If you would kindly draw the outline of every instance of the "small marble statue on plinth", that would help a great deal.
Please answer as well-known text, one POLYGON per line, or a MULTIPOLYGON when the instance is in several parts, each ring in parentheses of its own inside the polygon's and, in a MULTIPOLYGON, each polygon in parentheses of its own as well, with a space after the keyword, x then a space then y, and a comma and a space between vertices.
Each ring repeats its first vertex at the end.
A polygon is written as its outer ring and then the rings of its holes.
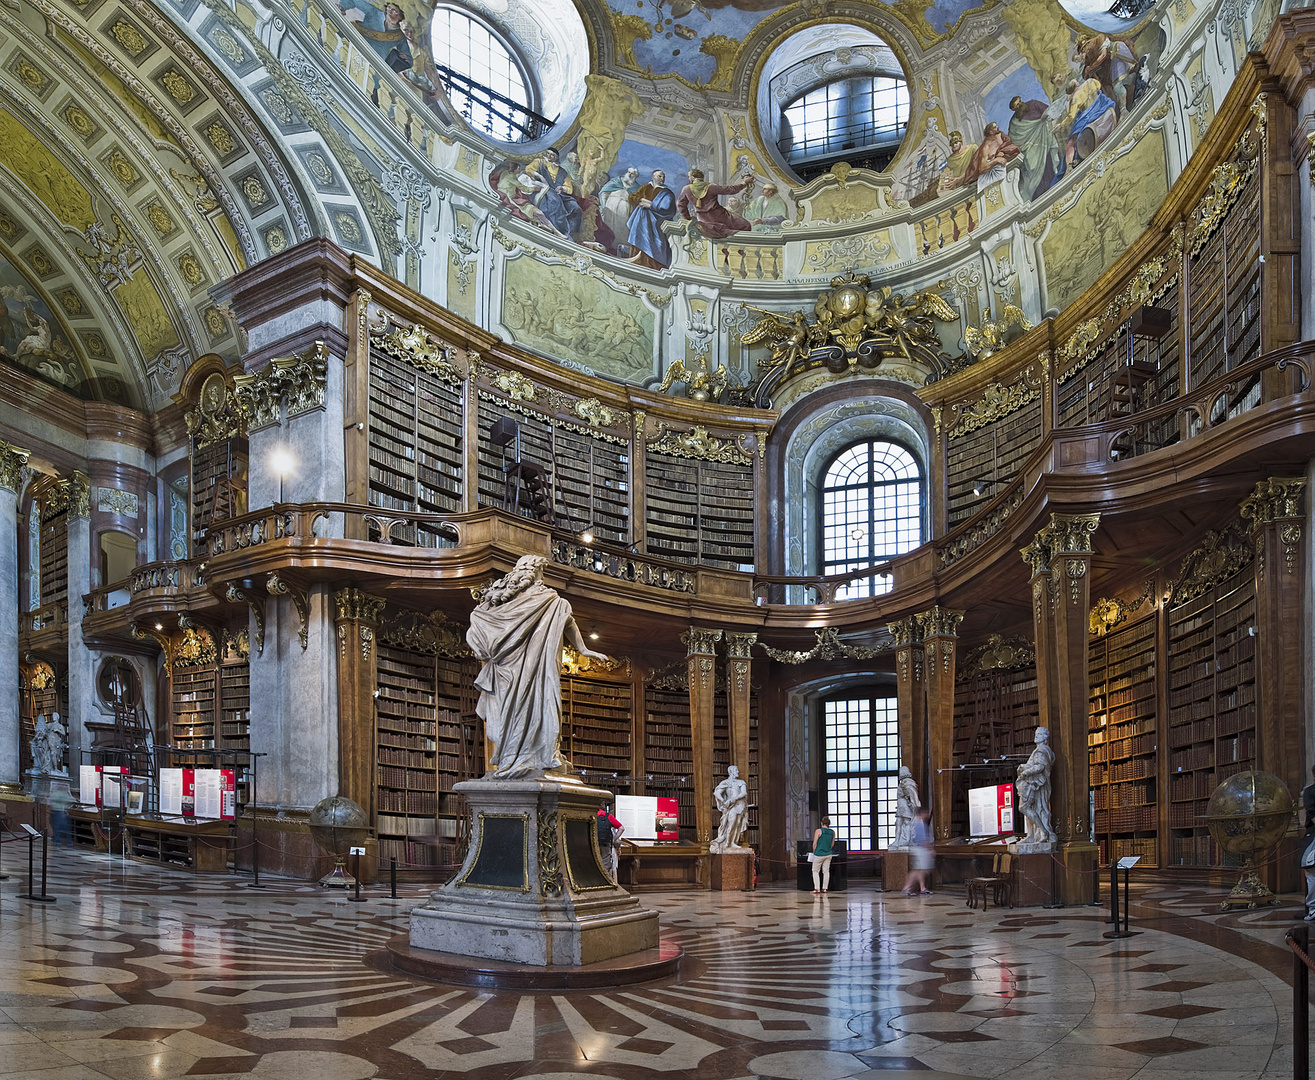
POLYGON ((493 745, 487 775, 453 786, 467 800, 471 815, 471 835, 467 855, 459 872, 411 914, 409 943, 414 948, 537 966, 584 965, 658 947, 658 918, 618 886, 603 862, 597 839, 596 810, 613 795, 575 779, 560 753, 560 655, 564 638, 583 656, 608 659, 588 648, 572 616, 569 603, 541 581, 546 558, 525 555, 505 577, 479 591, 466 640, 484 665, 474 684, 480 692, 476 710, 493 745))
POLYGON ((709 846, 709 851, 715 854, 739 854, 752 853, 752 848, 741 846, 740 841, 747 828, 748 796, 746 782, 739 778, 737 765, 729 765, 727 777, 714 789, 715 805, 721 816, 718 833, 709 846))
POLYGON ((1051 772, 1055 762, 1055 755, 1049 744, 1048 728, 1038 727, 1034 736, 1035 747, 1029 758, 1018 766, 1015 785, 1018 811, 1026 823, 1026 838, 1013 847, 1019 853, 1050 851, 1056 840, 1050 817, 1051 772))
POLYGON ((896 839, 890 850, 906 851, 911 847, 913 824, 921 804, 917 785, 908 766, 901 766, 899 770, 896 805, 896 820, 897 824, 896 839))
POLYGON ((32 776, 68 776, 63 764, 66 730, 58 712, 54 712, 48 722, 44 714, 38 715, 31 743, 32 768, 30 772, 32 776))

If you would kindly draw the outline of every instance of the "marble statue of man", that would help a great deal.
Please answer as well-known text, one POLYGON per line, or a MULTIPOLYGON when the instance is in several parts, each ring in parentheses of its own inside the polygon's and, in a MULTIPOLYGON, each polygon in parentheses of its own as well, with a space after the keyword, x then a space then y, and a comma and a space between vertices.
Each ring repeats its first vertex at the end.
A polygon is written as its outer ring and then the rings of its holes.
POLYGON ((583 656, 606 661, 605 655, 589 650, 573 617, 570 604, 542 582, 545 557, 529 555, 522 557, 508 574, 479 591, 466 640, 483 666, 474 684, 480 693, 475 712, 484 721, 486 734, 493 745, 488 778, 503 780, 535 778, 566 768, 560 754, 561 693, 560 668, 563 639, 583 656))
POLYGON ((54 712, 45 732, 45 741, 47 761, 47 771, 50 775, 59 776, 66 775, 66 771, 63 765, 66 739, 66 728, 58 712, 54 712))
POLYGON ((714 788, 715 806, 722 815, 717 836, 709 845, 710 852, 717 854, 748 852, 752 849, 741 846, 740 841, 747 827, 748 795, 746 782, 739 778, 737 765, 729 765, 727 777, 714 788))
POLYGON ((34 731, 30 744, 30 750, 32 758, 32 773, 40 775, 46 775, 53 771, 48 750, 46 733, 49 725, 43 713, 37 717, 34 727, 34 731))
POLYGON ((913 824, 921 804, 917 785, 908 766, 901 766, 899 772, 896 805, 897 834, 893 848, 899 850, 907 850, 912 842, 913 824))
POLYGON ((1037 727, 1035 735, 1035 748, 1027 760, 1018 766, 1015 785, 1018 809, 1026 823, 1026 843, 1031 844, 1052 844, 1056 838, 1052 827, 1050 813, 1051 773, 1055 760, 1055 754, 1048 744, 1049 736, 1047 727, 1037 727))

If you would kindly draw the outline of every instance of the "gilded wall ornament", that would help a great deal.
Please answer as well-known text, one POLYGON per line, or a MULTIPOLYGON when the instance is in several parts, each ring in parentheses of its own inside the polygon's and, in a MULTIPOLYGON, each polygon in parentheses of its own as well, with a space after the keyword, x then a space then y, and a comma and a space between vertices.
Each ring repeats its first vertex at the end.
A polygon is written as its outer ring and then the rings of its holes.
MULTIPOLYGON (((370 344, 387 354, 410 363, 414 366, 452 385, 459 385, 465 378, 453 362, 453 352, 450 347, 434 340, 419 323, 406 328, 398 328, 389 333, 370 333, 370 344)), ((363 308, 360 313, 361 325, 365 326, 366 314, 363 308)), ((365 305, 369 304, 369 296, 365 293, 365 305)))
POLYGON ((258 657, 263 654, 263 648, 265 637, 265 603, 263 595, 254 589, 246 589, 238 583, 228 583, 224 592, 225 599, 232 603, 246 603, 255 624, 255 644, 258 657))
POLYGON ((583 656, 567 644, 562 649, 561 674, 572 675, 602 671, 631 674, 631 660, 627 657, 610 656, 602 660, 583 656))
POLYGON ((1036 662, 1034 649, 1031 643, 1021 638, 1006 638, 999 634, 990 634, 986 643, 965 654, 956 681, 969 680, 986 671, 1005 670, 1019 670, 1034 666, 1036 662))
POLYGON ((1155 578, 1150 578, 1146 582, 1142 592, 1133 601, 1126 601, 1115 598, 1103 598, 1092 602, 1089 614, 1089 632, 1094 636, 1104 636, 1124 622, 1146 602, 1154 597, 1155 589, 1155 578))
POLYGON ((464 659, 473 655, 465 640, 462 629, 450 622, 442 612, 426 613, 390 609, 386 611, 379 628, 378 638, 385 644, 412 652, 454 659, 464 659))
POLYGON ((1223 162, 1213 170, 1209 189, 1198 204, 1194 223, 1189 237, 1190 253, 1195 256, 1215 232, 1254 173, 1256 166, 1255 159, 1223 162))
POLYGON ((708 369, 706 350, 697 354, 694 361, 687 365, 679 358, 674 359, 668 367, 663 379, 658 388, 658 392, 666 393, 677 383, 683 384, 686 396, 695 401, 706 401, 720 397, 730 384, 730 376, 724 365, 719 365, 713 372, 708 369))
POLYGON ((965 327, 964 338, 969 353, 975 362, 986 359, 1022 333, 1032 329, 1033 325, 1019 306, 1006 304, 1000 319, 984 321, 980 326, 965 327))
POLYGON ((1303 517, 1301 502, 1306 482, 1304 478, 1270 478, 1257 484, 1253 492, 1240 506, 1241 518, 1252 520, 1252 530, 1258 529, 1264 524, 1284 519, 1303 517))
POLYGON ((979 399, 968 405, 955 404, 950 406, 951 414, 958 418, 946 432, 952 438, 967 434, 1009 415, 1039 398, 1041 393, 1040 388, 1029 386, 1025 377, 1009 387, 993 382, 988 385, 979 399))
POLYGON ((691 627, 688 631, 681 634, 681 642, 687 646, 687 656, 706 655, 715 655, 717 642, 722 638, 722 631, 691 627))
POLYGON ((1175 606, 1196 598, 1241 571, 1253 558, 1252 547, 1237 525, 1231 525, 1222 530, 1207 532, 1204 543, 1183 559, 1178 576, 1168 585, 1168 600, 1175 606))
POLYGON ((293 602, 299 618, 298 635, 303 652, 308 648, 308 633, 309 601, 308 590, 290 580, 280 572, 276 571, 266 579, 266 591, 273 596, 286 596, 293 602))
POLYGON ((386 601, 355 588, 346 588, 336 591, 333 595, 336 622, 359 621, 377 626, 380 620, 386 605, 386 601))
POLYGON ((859 660, 871 659, 891 650, 894 646, 879 649, 847 645, 839 640, 839 629, 835 627, 828 627, 817 631, 817 642, 812 649, 806 651, 776 649, 763 642, 758 643, 769 657, 779 662, 794 665, 814 660, 854 659, 859 660))
POLYGON ((611 427, 617 422, 617 414, 596 398, 589 397, 578 401, 574 404, 572 411, 578 417, 584 420, 592 426, 611 427))
POLYGON ((521 373, 514 371, 500 371, 492 380, 493 385, 505 393, 514 401, 533 401, 537 399, 538 390, 534 383, 521 373))
POLYGON ((667 429, 665 423, 660 423, 656 436, 648 441, 648 449, 653 452, 720 463, 751 465, 754 457, 739 447, 734 440, 725 440, 711 436, 705 427, 698 425, 686 432, 675 432, 667 429))
POLYGON ((557 896, 561 894, 563 883, 559 849, 557 821, 559 816, 556 811, 538 810, 536 824, 536 857, 541 885, 545 895, 557 896))

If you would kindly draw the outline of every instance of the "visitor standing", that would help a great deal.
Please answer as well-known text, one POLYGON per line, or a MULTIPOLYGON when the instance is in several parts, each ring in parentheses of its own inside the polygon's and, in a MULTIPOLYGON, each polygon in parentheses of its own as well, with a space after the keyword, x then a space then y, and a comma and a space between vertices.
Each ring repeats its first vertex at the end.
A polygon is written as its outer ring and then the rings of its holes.
POLYGON ((812 871, 814 884, 813 894, 824 894, 828 892, 830 877, 830 868, 834 850, 835 832, 830 826, 829 817, 823 816, 819 827, 815 832, 812 845, 813 865, 812 871))
POLYGON ((903 888, 904 896, 931 895, 932 891, 928 887, 930 874, 935 864, 934 842, 929 823, 929 812, 921 807, 917 813, 913 825, 910 847, 910 868, 903 888))
POLYGON ((597 821, 598 843, 604 866, 610 871, 614 878, 617 874, 619 862, 617 843, 624 831, 624 825, 611 814, 606 804, 597 811, 597 821))

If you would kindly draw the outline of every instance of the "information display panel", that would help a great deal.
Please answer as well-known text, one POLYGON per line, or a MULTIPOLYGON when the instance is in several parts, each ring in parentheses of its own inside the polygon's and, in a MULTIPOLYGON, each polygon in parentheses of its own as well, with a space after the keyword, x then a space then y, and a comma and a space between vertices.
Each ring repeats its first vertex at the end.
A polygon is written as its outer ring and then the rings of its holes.
POLYGON ((1012 783, 968 789, 969 821, 969 832, 972 837, 994 836, 1014 831, 1014 789, 1012 783))

